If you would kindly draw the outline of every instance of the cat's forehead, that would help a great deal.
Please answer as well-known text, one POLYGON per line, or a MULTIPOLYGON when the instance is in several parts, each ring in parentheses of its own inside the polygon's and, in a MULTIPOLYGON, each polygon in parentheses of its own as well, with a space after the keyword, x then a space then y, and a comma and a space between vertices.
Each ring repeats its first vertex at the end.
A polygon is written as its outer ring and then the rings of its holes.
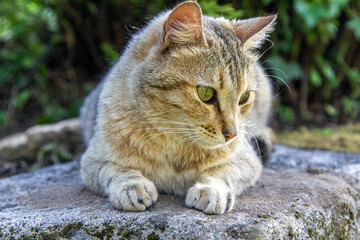
POLYGON ((246 63, 240 61, 239 57, 235 54, 229 54, 225 58, 223 53, 220 51, 216 51, 209 49, 198 52, 194 52, 192 51, 183 53, 183 57, 176 61, 174 66, 170 68, 177 71, 172 71, 172 74, 176 72, 176 78, 181 82, 185 81, 193 86, 209 86, 233 99, 238 98, 244 91, 251 90, 256 90, 257 87, 256 82, 249 71, 246 63))
POLYGON ((173 55, 171 69, 175 69, 177 74, 180 73, 180 78, 184 78, 193 85, 203 85, 212 87, 216 89, 223 89, 228 91, 239 92, 253 86, 253 79, 250 77, 251 73, 249 60, 244 57, 240 51, 235 48, 225 47, 219 44, 207 48, 197 49, 191 48, 183 49, 178 53, 173 55))

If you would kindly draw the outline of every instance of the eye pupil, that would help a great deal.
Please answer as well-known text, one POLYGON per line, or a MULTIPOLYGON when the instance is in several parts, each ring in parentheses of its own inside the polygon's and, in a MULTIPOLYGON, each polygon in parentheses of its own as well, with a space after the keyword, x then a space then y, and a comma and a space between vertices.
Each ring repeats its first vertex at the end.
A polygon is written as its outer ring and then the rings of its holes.
POLYGON ((205 86, 198 86, 197 89, 198 94, 201 100, 206 103, 207 102, 208 102, 213 99, 213 98, 215 94, 215 90, 213 88, 205 86))

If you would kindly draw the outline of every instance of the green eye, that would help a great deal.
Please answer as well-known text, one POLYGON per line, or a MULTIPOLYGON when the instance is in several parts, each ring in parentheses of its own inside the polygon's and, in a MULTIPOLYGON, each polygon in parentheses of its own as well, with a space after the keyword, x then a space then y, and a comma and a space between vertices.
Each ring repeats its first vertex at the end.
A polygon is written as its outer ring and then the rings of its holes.
POLYGON ((215 90, 213 88, 205 86, 198 86, 197 89, 198 94, 200 98, 203 102, 207 102, 211 100, 214 96, 215 94, 215 90))
POLYGON ((248 100, 250 95, 250 91, 246 91, 241 97, 239 103, 239 105, 245 104, 248 100))

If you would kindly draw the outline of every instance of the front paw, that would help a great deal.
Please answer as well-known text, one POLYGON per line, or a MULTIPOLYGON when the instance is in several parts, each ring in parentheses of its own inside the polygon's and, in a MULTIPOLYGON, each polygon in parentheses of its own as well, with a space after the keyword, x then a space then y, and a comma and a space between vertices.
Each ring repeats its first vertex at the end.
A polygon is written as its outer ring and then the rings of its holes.
POLYGON ((143 211, 147 208, 154 204, 158 197, 158 193, 154 184, 150 181, 146 179, 139 180, 131 180, 127 182, 116 185, 111 186, 109 196, 111 202, 113 207, 120 210, 133 211, 143 211))
POLYGON ((202 211, 207 214, 222 214, 231 210, 233 206, 235 197, 234 194, 231 193, 229 188, 225 186, 223 187, 209 185, 197 184, 188 190, 185 203, 187 207, 202 211))

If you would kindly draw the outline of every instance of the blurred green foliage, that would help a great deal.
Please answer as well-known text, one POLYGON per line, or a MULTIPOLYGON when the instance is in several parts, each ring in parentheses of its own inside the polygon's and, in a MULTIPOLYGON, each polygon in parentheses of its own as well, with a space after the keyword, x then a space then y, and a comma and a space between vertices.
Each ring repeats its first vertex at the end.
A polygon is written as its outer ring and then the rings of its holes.
POLYGON ((47 6, 34 1, 21 0, 11 1, 6 0, 0 2, 0 44, 1 48, 0 53, 0 89, 2 110, 0 110, 0 123, 2 127, 14 125, 22 119, 29 118, 30 122, 28 124, 39 122, 46 118, 50 121, 56 121, 70 116, 66 110, 60 106, 58 102, 53 100, 48 92, 48 84, 52 70, 51 65, 47 60, 55 46, 60 43, 61 39, 57 16, 53 10, 47 6), (40 113, 34 118, 31 113, 27 115, 22 114, 25 107, 36 107, 40 113))
MULTIPOLYGON (((168 0, 88 0, 1 0, 0 8, 0 136, 35 123, 47 123, 77 116, 83 97, 89 93, 106 71, 116 60, 132 33, 145 24, 148 19, 163 10, 175 6, 177 2, 168 0)), ((270 39, 274 44, 268 42, 261 51, 265 53, 261 62, 274 82, 274 89, 278 96, 276 116, 280 123, 297 123, 324 124, 325 122, 342 123, 359 119, 360 111, 359 101, 360 97, 360 2, 356 0, 266 0, 253 1, 249 0, 198 0, 205 14, 212 16, 224 16, 228 18, 245 18, 275 13, 279 13, 276 28, 270 39)))
POLYGON ((240 9, 235 9, 231 3, 219 4, 217 0, 205 0, 201 1, 198 2, 201 6, 203 13, 204 14, 209 16, 216 17, 223 16, 228 19, 240 18, 244 16, 244 10, 240 9))
POLYGON ((67 146, 62 145, 61 143, 55 142, 50 142, 42 147, 39 151, 35 162, 32 166, 32 171, 34 171, 48 165, 58 164, 62 162, 65 162, 71 160, 72 155, 69 151, 67 146))

